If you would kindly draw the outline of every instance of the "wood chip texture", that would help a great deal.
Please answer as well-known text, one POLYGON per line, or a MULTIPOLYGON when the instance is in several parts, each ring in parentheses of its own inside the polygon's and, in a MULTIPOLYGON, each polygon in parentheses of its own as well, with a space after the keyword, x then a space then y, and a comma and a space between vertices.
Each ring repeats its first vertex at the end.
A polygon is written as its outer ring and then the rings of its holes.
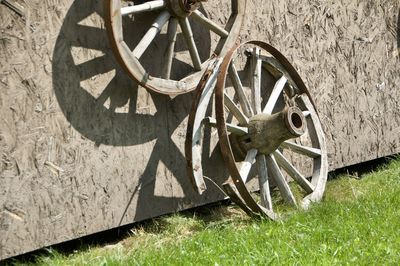
MULTIPOLYGON (((107 37, 103 20, 103 1, 34 0, 21 2, 26 11, 23 18, 4 5, 0 5, 0 260, 53 244, 149 218, 219 200, 224 196, 212 183, 207 183, 208 191, 200 197, 192 190, 187 177, 183 152, 187 117, 193 97, 192 93, 173 98, 148 92, 129 79, 114 59, 107 37)), ((337 0, 333 1, 311 0, 296 0, 276 1, 248 0, 246 20, 241 31, 241 40, 258 39, 266 41, 277 47, 293 62, 308 86, 318 108, 327 137, 330 170, 400 152, 400 71, 399 2, 395 0, 337 0)), ((161 73, 163 52, 159 47, 166 43, 165 29, 144 54, 142 60, 153 73, 161 73)), ((217 38, 193 23, 192 28, 201 59, 206 60, 217 38)), ((156 16, 146 15, 127 22, 128 27, 126 31, 133 40, 139 41, 156 16), (134 32, 129 23, 139 23, 134 32)), ((227 19, 230 0, 205 2, 206 15, 220 24, 227 19)), ((220 155, 216 151, 206 168, 205 175, 226 180, 227 174, 220 155)), ((190 58, 186 52, 176 52, 184 61, 174 60, 175 68, 171 76, 175 78, 190 70, 184 60, 190 58)), ((178 33, 177 50, 184 51, 185 43, 182 35, 178 33)))

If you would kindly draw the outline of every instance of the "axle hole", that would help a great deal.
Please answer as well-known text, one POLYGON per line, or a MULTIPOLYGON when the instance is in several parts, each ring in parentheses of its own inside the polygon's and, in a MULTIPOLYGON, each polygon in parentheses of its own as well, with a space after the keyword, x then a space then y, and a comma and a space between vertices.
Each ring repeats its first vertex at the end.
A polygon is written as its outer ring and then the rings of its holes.
POLYGON ((251 141, 250 137, 245 137, 247 138, 242 139, 243 142, 247 144, 251 143, 251 141))
POLYGON ((292 113, 291 118, 292 124, 297 128, 302 128, 303 124, 303 123, 302 119, 300 115, 296 113, 292 113))

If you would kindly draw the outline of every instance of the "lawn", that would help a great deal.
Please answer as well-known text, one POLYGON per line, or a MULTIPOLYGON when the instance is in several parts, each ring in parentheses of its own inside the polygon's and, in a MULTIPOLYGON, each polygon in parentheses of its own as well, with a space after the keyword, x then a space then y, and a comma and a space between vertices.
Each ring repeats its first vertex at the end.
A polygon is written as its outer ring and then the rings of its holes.
MULTIPOLYGON (((400 159, 392 161, 380 169, 360 176, 348 175, 337 176, 328 182, 325 198, 321 203, 314 204, 309 211, 295 210, 282 221, 276 222, 250 219, 237 207, 225 204, 218 206, 201 208, 196 210, 159 218, 139 225, 131 229, 131 235, 119 242, 109 245, 83 247, 79 250, 68 254, 58 252, 50 248, 47 254, 37 258, 36 263, 40 265, 250 265, 344 265, 398 265, 400 260, 400 159)), ((18 266, 24 262, 17 261, 18 266)))

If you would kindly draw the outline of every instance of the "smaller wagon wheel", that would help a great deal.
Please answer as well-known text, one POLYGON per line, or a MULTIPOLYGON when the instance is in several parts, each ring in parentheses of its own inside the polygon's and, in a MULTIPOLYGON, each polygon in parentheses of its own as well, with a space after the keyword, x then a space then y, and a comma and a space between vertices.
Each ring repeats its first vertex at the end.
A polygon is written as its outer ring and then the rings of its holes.
MULTIPOLYGON (((156 92, 169 95, 176 95, 186 93, 195 89, 203 73, 206 66, 217 56, 224 55, 230 48, 234 46, 242 23, 245 11, 246 0, 232 0, 230 6, 231 15, 225 25, 220 25, 216 22, 209 19, 199 10, 201 3, 207 0, 163 0, 141 1, 109 0, 105 0, 105 22, 112 48, 117 60, 125 70, 130 77, 138 82, 145 87, 156 92), (147 12, 156 12, 157 16, 154 22, 136 46, 132 52, 124 40, 123 31, 123 17, 146 13, 147 12), (140 61, 141 57, 165 25, 168 25, 167 36, 168 40, 164 48, 165 52, 163 58, 162 72, 161 76, 152 76, 140 61), (174 80, 170 79, 171 73, 174 66, 173 62, 175 51, 175 45, 179 28, 180 28, 185 40, 192 62, 193 71, 180 80, 174 80), (210 56, 205 62, 201 62, 198 50, 195 43, 189 17, 191 17, 193 22, 198 23, 210 31, 214 32, 219 36, 219 40, 214 50, 210 56)), ((132 29, 132 34, 135 34, 135 29, 132 29)))
POLYGON ((307 208, 311 202, 318 201, 322 198, 327 178, 328 165, 325 138, 318 115, 310 95, 304 83, 294 68, 280 52, 271 46, 263 42, 253 41, 245 44, 253 46, 248 50, 244 51, 238 47, 230 51, 224 59, 217 81, 215 96, 216 121, 222 154, 231 175, 231 183, 226 183, 225 187, 235 186, 240 196, 248 207, 254 212, 267 215, 273 219, 277 217, 273 209, 270 181, 274 182, 283 198, 289 204, 297 206, 297 202, 292 190, 288 184, 289 178, 295 181, 304 192, 305 196, 300 203, 303 208, 307 208), (249 93, 247 93, 235 68, 233 57, 238 52, 247 53, 249 63, 246 70, 249 81, 249 93), (260 204, 256 201, 246 186, 252 167, 256 173, 260 190, 260 204), (234 89, 234 94, 238 100, 239 104, 235 104, 226 89, 228 75, 234 89), (295 165, 296 160, 303 162, 309 161, 302 168, 310 173, 311 180, 307 179, 295 165), (272 76, 275 82, 271 84, 263 84, 263 74, 272 76), (236 124, 228 123, 229 117, 233 117, 240 123, 236 124), (285 179, 284 171, 288 175, 285 179))
POLYGON ((210 69, 199 86, 199 90, 189 117, 186 151, 189 176, 200 194, 206 189, 202 174, 202 132, 208 126, 217 127, 221 152, 231 177, 222 187, 231 199, 249 214, 261 214, 276 220, 279 214, 274 210, 271 193, 277 187, 284 201, 294 206, 299 205, 287 180, 293 179, 302 190, 303 197, 300 205, 306 209, 310 203, 321 199, 325 188, 328 166, 325 140, 319 118, 309 93, 299 75, 284 56, 272 46, 262 42, 252 41, 235 47, 225 56, 222 62, 218 61, 210 69), (211 115, 206 110, 212 99, 215 91, 215 111, 211 115), (253 197, 256 186, 260 188, 260 196, 253 197))

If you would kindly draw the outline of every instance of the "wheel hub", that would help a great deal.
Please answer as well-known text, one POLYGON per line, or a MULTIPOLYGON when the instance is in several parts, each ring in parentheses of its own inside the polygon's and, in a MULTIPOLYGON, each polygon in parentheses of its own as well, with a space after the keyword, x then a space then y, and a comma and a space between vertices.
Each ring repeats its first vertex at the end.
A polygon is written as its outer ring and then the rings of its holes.
POLYGON ((248 134, 238 139, 238 143, 242 150, 247 151, 251 149, 256 149, 261 153, 267 155, 274 151, 279 147, 281 143, 289 139, 296 138, 302 135, 306 132, 306 123, 305 118, 301 110, 296 107, 289 107, 280 112, 271 115, 267 114, 258 114, 250 118, 248 129, 248 134))
POLYGON ((199 8, 201 2, 206 1, 204 0, 166 0, 167 7, 171 14, 172 14, 177 17, 182 17, 180 18, 188 17, 191 13, 199 8))

